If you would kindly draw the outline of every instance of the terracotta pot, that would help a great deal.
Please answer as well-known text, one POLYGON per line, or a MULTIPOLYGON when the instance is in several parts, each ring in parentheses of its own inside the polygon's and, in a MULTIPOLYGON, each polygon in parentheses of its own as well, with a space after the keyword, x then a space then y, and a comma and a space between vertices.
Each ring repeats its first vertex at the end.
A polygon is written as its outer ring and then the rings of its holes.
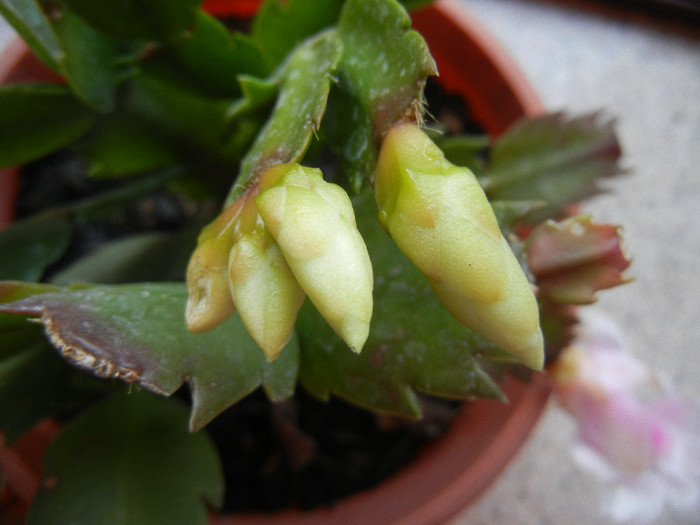
MULTIPOLYGON (((508 404, 491 401, 479 401, 466 404, 444 437, 422 450, 414 462, 374 489, 354 495, 331 507, 305 512, 291 510, 269 515, 237 514, 233 516, 211 516, 211 525, 244 524, 270 525, 295 523, 314 524, 343 523, 420 525, 441 524, 460 511, 481 494, 502 471, 528 437, 546 405, 551 390, 546 375, 536 373, 528 383, 509 376, 501 385, 510 400, 508 404)), ((444 0, 414 14, 414 27, 424 35, 438 64, 441 83, 446 90, 461 95, 468 103, 474 115, 489 134, 498 135, 519 117, 543 113, 543 106, 517 66, 485 30, 453 0, 444 0)), ((9 450, 0 451, 0 458, 11 487, 25 502, 29 501, 37 482, 38 465, 23 463, 22 454, 29 440, 40 441, 45 446, 55 430, 49 426, 29 435, 9 450), (20 476, 16 479, 12 477, 12 465, 19 466, 20 476)), ((47 74, 27 52, 22 42, 14 42, 0 58, 0 81, 36 79, 36 73, 44 80, 47 74)), ((0 171, 0 225, 12 219, 9 208, 16 190, 16 174, 10 170, 0 171)), ((206 4, 217 14, 225 14, 225 0, 207 0, 206 4)), ((246 9, 250 9, 250 2, 244 2, 246 9)))

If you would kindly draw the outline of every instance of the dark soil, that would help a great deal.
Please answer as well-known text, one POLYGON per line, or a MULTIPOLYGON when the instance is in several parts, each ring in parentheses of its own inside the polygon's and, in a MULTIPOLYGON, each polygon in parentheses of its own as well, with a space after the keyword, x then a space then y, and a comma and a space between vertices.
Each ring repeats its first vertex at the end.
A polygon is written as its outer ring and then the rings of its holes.
POLYGON ((274 511, 292 506, 307 509, 331 504, 350 494, 370 488, 379 483, 413 460, 420 449, 443 434, 459 406, 458 403, 431 399, 424 402, 424 416, 419 422, 374 414, 334 398, 327 403, 319 401, 300 390, 291 400, 281 403, 270 403, 261 392, 255 393, 222 414, 207 427, 220 451, 225 471, 227 489, 224 510, 230 512, 253 511, 274 511))
POLYGON ((429 125, 433 120, 438 123, 444 128, 446 134, 484 134, 483 128, 476 121, 471 114, 471 111, 469 107, 460 96, 446 92, 435 79, 431 77, 427 81, 424 92, 426 102, 428 111, 427 117, 429 125))

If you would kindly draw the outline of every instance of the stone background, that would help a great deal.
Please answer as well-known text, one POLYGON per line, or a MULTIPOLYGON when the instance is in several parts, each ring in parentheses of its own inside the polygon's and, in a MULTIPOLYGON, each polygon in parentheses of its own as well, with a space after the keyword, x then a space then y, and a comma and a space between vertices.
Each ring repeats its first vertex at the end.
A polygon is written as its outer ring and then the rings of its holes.
MULTIPOLYGON (((581 4, 514 0, 460 0, 464 7, 480 20, 519 64, 549 110, 582 113, 600 110, 617 119, 625 164, 631 175, 610 181, 610 193, 591 200, 583 207, 600 221, 624 225, 625 248, 634 262, 627 273, 635 281, 602 294, 595 308, 613 317, 625 331, 632 350, 653 368, 663 372, 688 398, 700 401, 700 276, 700 32, 700 28, 678 27, 638 13, 584 9, 581 4)), ((574 464, 569 449, 574 432, 571 422, 553 402, 531 439, 502 478, 478 502, 449 525, 560 525, 602 525, 610 522, 598 514, 601 484, 574 464)), ((661 525, 700 524, 700 507, 691 515, 678 515, 668 510, 655 524, 661 525)))

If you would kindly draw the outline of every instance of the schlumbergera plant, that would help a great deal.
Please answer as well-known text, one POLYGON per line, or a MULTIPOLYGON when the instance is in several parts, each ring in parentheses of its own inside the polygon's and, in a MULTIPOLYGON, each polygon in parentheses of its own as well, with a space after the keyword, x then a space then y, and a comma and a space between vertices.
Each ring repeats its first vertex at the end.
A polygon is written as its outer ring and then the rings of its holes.
POLYGON ((426 111, 425 83, 439 71, 422 36, 413 30, 405 7, 394 0, 266 1, 252 22, 215 19, 194 0, 95 3, 82 0, 0 0, 0 11, 60 82, 5 85, 0 90, 0 164, 12 166, 67 154, 81 166, 90 192, 55 200, 26 212, 0 235, 0 428, 9 443, 43 418, 56 417, 65 424, 46 458, 47 475, 56 482, 43 485, 30 512, 30 523, 67 523, 85 511, 88 524, 101 522, 99 512, 118 516, 126 505, 146 523, 197 523, 205 519, 205 500, 215 507, 222 499, 222 474, 206 432, 182 433, 186 420, 195 432, 261 386, 273 403, 291 397, 299 384, 322 401, 334 395, 371 410, 420 417, 419 392, 456 399, 503 398, 497 380, 506 369, 541 369, 565 342, 574 319, 572 306, 594 302, 596 291, 619 284, 628 262, 620 250, 618 228, 568 213, 569 205, 600 190, 597 180, 619 173, 619 150, 611 123, 593 115, 571 118, 558 114, 526 119, 495 140, 450 133, 426 111), (163 201, 181 210, 176 229, 136 227, 80 252, 75 239, 139 215, 163 201), (131 487, 128 495, 105 492, 114 486, 131 487), (172 476, 167 492, 154 480, 172 476), (191 394, 171 397, 186 383, 191 394))

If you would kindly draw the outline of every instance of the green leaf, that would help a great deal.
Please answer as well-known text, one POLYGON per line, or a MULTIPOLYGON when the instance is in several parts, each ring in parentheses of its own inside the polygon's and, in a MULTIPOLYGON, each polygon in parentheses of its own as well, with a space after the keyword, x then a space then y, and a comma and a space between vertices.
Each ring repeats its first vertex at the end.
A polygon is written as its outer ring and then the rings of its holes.
POLYGON ((76 13, 100 31, 119 39, 163 40, 171 41, 184 37, 194 24, 194 19, 202 0, 141 0, 137 2, 130 0, 112 0, 108 2, 95 2, 91 0, 63 0, 67 5, 76 13))
POLYGON ((415 417, 421 414, 414 390, 455 398, 485 397, 501 399, 501 392, 480 366, 476 355, 493 350, 493 345, 481 336, 465 328, 451 316, 436 297, 426 280, 394 245, 379 224, 372 191, 365 191, 354 199, 358 225, 369 251, 375 275, 374 292, 374 309, 369 338, 361 354, 355 354, 336 336, 312 306, 306 304, 299 313, 297 331, 302 349, 300 380, 309 391, 324 399, 332 393, 361 406, 415 417))
POLYGON ((72 233, 72 225, 76 222, 83 222, 98 219, 114 212, 123 212, 125 204, 144 196, 165 184, 180 173, 176 169, 141 177, 115 189, 59 207, 40 212, 35 215, 16 222, 0 231, 0 279, 32 281, 39 280, 48 266, 60 259, 67 249, 72 233))
POLYGON ((99 178, 106 177, 117 177, 166 167, 177 163, 179 159, 172 147, 161 135, 131 115, 124 112, 118 112, 105 118, 100 121, 85 143, 81 147, 81 153, 89 163, 90 176, 99 178))
POLYGON ((115 284, 133 282, 173 281, 181 278, 185 275, 187 264, 197 237, 198 230, 193 229, 179 234, 157 233, 138 234, 106 243, 90 254, 83 257, 68 267, 52 276, 50 280, 53 284, 68 285, 74 282, 85 282, 105 284, 115 284))
POLYGON ((233 121, 247 115, 260 112, 273 106, 280 89, 280 82, 275 75, 267 79, 263 79, 247 75, 240 75, 238 78, 242 91, 243 97, 232 106, 229 112, 229 118, 233 121))
POLYGON ((76 94, 95 109, 101 112, 110 111, 114 105, 114 94, 118 78, 115 59, 119 51, 115 42, 84 22, 64 6, 45 12, 40 4, 33 0, 0 0, 0 11, 17 30, 37 56, 53 70, 66 78, 76 94))
POLYGON ((265 56, 269 70, 273 69, 283 62, 291 49, 309 37, 334 24, 337 19, 343 4, 342 0, 325 0, 321 2, 314 0, 288 0, 284 2, 277 0, 269 0, 264 2, 253 22, 252 34, 255 41, 262 50, 265 56))
POLYGON ((225 147, 227 151, 239 153, 241 159, 250 153, 251 148, 257 139, 268 120, 280 90, 279 81, 273 76, 263 79, 241 74, 238 78, 243 96, 230 106, 228 113, 229 125, 229 134, 226 140, 225 147))
POLYGON ((405 9, 395 0, 347 0, 338 22, 338 32, 343 45, 343 56, 338 68, 338 86, 331 94, 326 118, 322 125, 331 140, 340 153, 344 168, 353 188, 358 192, 363 180, 372 181, 380 139, 389 128, 401 120, 418 116, 422 113, 422 89, 427 77, 436 73, 436 66, 424 40, 417 32, 410 30, 411 21, 405 9))
POLYGON ((158 48, 144 60, 151 65, 158 63, 158 67, 170 69, 172 75, 177 75, 182 81, 203 94, 216 97, 232 97, 241 95, 237 79, 238 75, 245 74, 263 77, 270 73, 260 50, 250 37, 239 34, 232 35, 224 25, 215 18, 200 11, 196 18, 196 24, 193 31, 171 45, 158 48))
POLYGON ((0 167, 20 165, 41 157, 73 142, 84 134, 92 126, 96 119, 96 114, 75 97, 65 86, 45 84, 19 84, 0 87, 0 159, 0 167))
POLYGON ((49 417, 64 417, 71 415, 111 387, 111 383, 100 381, 89 375, 79 372, 65 363, 56 353, 46 340, 40 325, 28 322, 24 319, 0 314, 0 328, 2 335, 0 342, 0 429, 9 443, 41 421, 49 417))
POLYGON ((128 113, 140 119, 180 152, 181 156, 196 162, 207 156, 218 160, 228 129, 227 112, 231 102, 202 95, 180 84, 176 78, 169 77, 167 71, 146 68, 142 73, 132 77, 125 94, 125 108, 128 113))
POLYGON ((121 525, 179 523, 207 525, 208 521, 208 505, 218 506, 222 503, 224 486, 223 474, 216 449, 206 433, 187 433, 187 408, 174 399, 166 399, 136 391, 130 393, 122 390, 85 412, 65 426, 47 451, 44 462, 45 475, 28 515, 27 525, 44 525, 78 523, 121 525))
MULTIPOLYGON (((64 53, 60 42, 48 18, 36 0, 0 0, 0 14, 8 21, 27 44, 36 56, 53 71, 59 72, 59 63, 64 53)), ((8 107, 2 103, 3 108, 8 107)))
MULTIPOLYGON (((298 359, 298 347, 295 338, 290 342, 279 358, 272 363, 266 361, 263 353, 251 339, 238 316, 234 315, 217 328, 201 334, 187 332, 184 317, 187 290, 181 283, 112 286, 86 286, 30 296, 15 302, 0 305, 0 312, 36 317, 40 317, 54 344, 69 361, 102 377, 120 378, 130 382, 137 382, 153 391, 168 395, 174 393, 186 380, 191 386, 193 407, 190 422, 192 429, 201 428, 219 413, 260 386, 280 397, 292 395, 296 382, 298 359)), ((4 288, 17 285, 0 284, 0 299, 4 288)))
POLYGON ((167 184, 183 174, 183 170, 179 167, 174 167, 141 174, 137 177, 133 177, 123 184, 94 195, 51 210, 56 216, 66 216, 77 222, 84 222, 108 216, 114 213, 123 213, 128 206, 167 184))
POLYGON ((622 173, 618 163, 621 152, 612 121, 603 121, 595 114, 572 118, 558 113, 523 120, 513 126, 494 143, 491 153, 491 164, 480 181, 491 199, 545 201, 549 206, 535 218, 554 215, 560 212, 563 206, 599 192, 598 180, 622 173))
MULTIPOLYGON (((14 281, 0 281, 0 303, 7 303, 15 301, 37 294, 60 291, 59 287, 49 285, 42 283, 38 283, 14 281)), ((24 321, 14 320, 19 324, 24 324, 24 321)), ((3 317, 3 323, 10 321, 3 317)))
MULTIPOLYGON (((9 444, 36 424, 49 417, 66 417, 84 406, 111 385, 74 369, 66 364, 56 353, 46 340, 41 325, 29 322, 23 317, 0 314, 0 410, 0 430, 9 444)), ((5 286, 0 294, 0 303, 15 300, 50 289, 47 285, 19 283, 14 286, 5 286)))
POLYGON ((520 223, 527 222, 529 217, 544 207, 545 203, 537 201, 493 201, 490 203, 499 224, 499 228, 503 234, 507 238, 509 234, 514 232, 515 229, 520 223))
POLYGON ((258 176, 273 164, 299 161, 304 155, 315 132, 319 126, 325 110, 333 74, 341 54, 341 46, 334 31, 327 31, 299 46, 293 53, 281 72, 280 79, 281 84, 278 98, 272 114, 241 164, 240 175, 228 199, 229 204, 240 195, 244 183, 258 176))
MULTIPOLYGON (((16 316, 4 315, 0 315, 0 330, 4 336, 0 340, 0 367, 3 366, 5 361, 19 354, 35 343, 37 335, 42 335, 41 328, 34 323, 29 323, 24 319, 16 316)), ((0 396, 2 396, 4 390, 4 386, 0 391, 0 396)), ((0 419, 2 418, 1 412, 0 419)))
POLYGON ((116 42, 96 30, 74 14, 71 10, 64 7, 52 20, 54 29, 59 37, 64 53, 60 61, 62 72, 77 95, 97 111, 104 113, 111 111, 115 104, 115 94, 120 73, 117 67, 117 58, 121 50, 116 42))
POLYGON ((55 213, 47 212, 14 223, 4 229, 0 230, 0 279, 11 280, 36 281, 40 279, 47 267, 62 256, 67 248, 71 237, 71 228, 70 223, 65 217, 55 213))
POLYGON ((456 165, 468 168, 478 177, 485 167, 485 158, 484 154, 491 145, 489 137, 482 135, 468 135, 464 134, 454 135, 446 135, 434 132, 429 134, 431 138, 441 149, 449 161, 456 165))

